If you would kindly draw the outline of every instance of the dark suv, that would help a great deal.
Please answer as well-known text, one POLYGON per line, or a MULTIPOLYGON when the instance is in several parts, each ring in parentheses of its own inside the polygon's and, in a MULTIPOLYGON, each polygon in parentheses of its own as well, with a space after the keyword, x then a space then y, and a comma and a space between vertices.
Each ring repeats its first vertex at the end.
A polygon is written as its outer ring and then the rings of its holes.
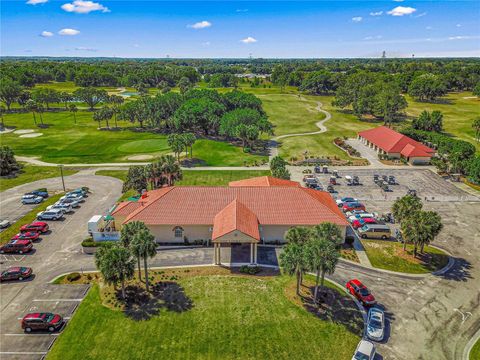
POLYGON ((0 253, 15 253, 22 254, 31 251, 33 247, 33 245, 32 241, 28 240, 13 240, 8 243, 0 247, 0 253))
POLYGON ((32 274, 32 268, 28 267, 12 267, 0 273, 0 281, 18 280, 21 281, 31 276, 32 274))
POLYGON ((26 315, 22 320, 21 325, 25 332, 29 333, 36 330, 40 330, 52 332, 60 328, 63 324, 63 318, 59 314, 47 313, 32 313, 26 315))

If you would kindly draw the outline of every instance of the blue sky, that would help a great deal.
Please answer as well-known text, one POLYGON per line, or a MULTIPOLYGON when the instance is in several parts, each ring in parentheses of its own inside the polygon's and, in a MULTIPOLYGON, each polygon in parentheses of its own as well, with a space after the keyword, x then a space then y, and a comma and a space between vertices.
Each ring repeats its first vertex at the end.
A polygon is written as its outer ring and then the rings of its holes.
POLYGON ((103 56, 136 57, 249 57, 307 58, 316 57, 379 57, 384 49, 388 57, 457 56, 480 56, 480 1, 394 1, 310 1, 306 2, 268 1, 257 2, 237 1, 152 1, 17 0, 1 1, 1 55, 34 56, 103 56))

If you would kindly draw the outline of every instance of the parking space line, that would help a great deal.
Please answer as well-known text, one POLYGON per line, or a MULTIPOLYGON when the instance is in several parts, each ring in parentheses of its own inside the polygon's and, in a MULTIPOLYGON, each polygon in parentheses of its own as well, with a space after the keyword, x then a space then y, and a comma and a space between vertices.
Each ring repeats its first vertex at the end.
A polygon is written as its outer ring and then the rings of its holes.
POLYGON ((80 302, 84 299, 83 298, 80 298, 76 299, 33 299, 32 302, 80 302))
POLYGON ((46 352, 0 352, 0 355, 34 355, 44 355, 48 353, 46 352))
POLYGON ((30 337, 39 336, 57 336, 60 334, 56 333, 39 333, 35 334, 29 333, 7 333, 1 335, 8 336, 26 336, 30 337))

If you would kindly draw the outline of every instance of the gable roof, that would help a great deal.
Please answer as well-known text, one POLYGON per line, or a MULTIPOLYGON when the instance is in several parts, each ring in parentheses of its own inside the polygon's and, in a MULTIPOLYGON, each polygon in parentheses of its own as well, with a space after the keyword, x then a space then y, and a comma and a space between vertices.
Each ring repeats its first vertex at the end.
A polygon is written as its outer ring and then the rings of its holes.
POLYGON ((282 179, 277 178, 270 176, 260 176, 262 177, 257 177, 229 182, 229 187, 252 186, 258 187, 277 186, 301 187, 298 182, 282 179))
POLYGON ((360 136, 366 139, 383 150, 388 153, 399 153, 406 157, 415 156, 420 156, 431 157, 436 151, 422 144, 407 136, 397 132, 385 126, 381 126, 379 127, 359 132, 360 136))
POLYGON ((255 214, 260 224, 277 225, 316 225, 326 221, 341 225, 347 225, 347 221, 329 194, 301 187, 169 187, 148 192, 149 202, 136 209, 125 219, 124 223, 132 221, 141 221, 148 225, 211 225, 219 212, 236 199, 255 214), (149 193, 156 193, 154 196, 149 193))
POLYGON ((243 204, 235 198, 235 199, 218 213, 214 217, 212 237, 213 240, 237 230, 255 239, 260 240, 259 228, 258 227, 259 223, 255 214, 243 204))

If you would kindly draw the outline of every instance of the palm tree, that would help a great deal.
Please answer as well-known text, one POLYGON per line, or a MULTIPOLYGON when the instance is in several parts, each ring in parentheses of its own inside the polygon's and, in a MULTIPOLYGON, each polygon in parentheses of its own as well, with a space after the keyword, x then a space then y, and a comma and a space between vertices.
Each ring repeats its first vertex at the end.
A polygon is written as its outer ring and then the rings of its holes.
POLYGON ((135 266, 131 253, 129 249, 118 245, 114 245, 112 246, 102 247, 95 253, 95 263, 107 283, 115 285, 119 282, 121 283, 122 294, 122 298, 125 299, 125 281, 130 279, 134 276, 135 266))
POLYGON ((173 186, 175 181, 182 179, 182 172, 181 168, 179 164, 172 155, 162 155, 159 161, 162 165, 162 174, 166 177, 168 186, 173 186))
POLYGON ((37 124, 36 119, 35 113, 37 109, 37 108, 36 104, 34 100, 30 99, 31 100, 28 100, 26 104, 26 108, 27 110, 32 112, 34 121, 35 126, 37 124))
POLYGON ((474 119, 472 123, 472 127, 474 128, 475 132, 475 139, 478 141, 476 142, 480 141, 480 117, 478 117, 474 119))
POLYGON ((196 137, 194 133, 184 133, 183 136, 184 143, 186 148, 190 147, 190 157, 193 158, 193 146, 196 141, 196 137))
POLYGON ((78 109, 76 105, 74 104, 70 104, 69 107, 69 111, 73 114, 74 120, 75 125, 76 123, 76 112, 78 112, 78 109))
POLYGON ((314 301, 317 302, 318 296, 319 282, 321 288, 323 288, 325 275, 334 273, 340 254, 337 248, 338 244, 342 241, 340 229, 335 224, 329 223, 325 223, 315 227, 312 232, 312 236, 306 246, 306 254, 311 269, 316 271, 316 284, 314 294, 314 301))
MULTIPOLYGON (((131 245, 134 239, 136 234, 143 230, 149 230, 144 223, 139 221, 134 221, 126 224, 122 227, 120 235, 120 241, 123 247, 127 248, 131 248, 131 245)), ((134 252, 137 259, 138 271, 139 280, 141 281, 141 275, 140 256, 134 252)))
POLYGON ((442 220, 440 216, 437 212, 433 211, 420 211, 420 215, 422 218, 422 224, 426 231, 425 236, 420 239, 420 252, 423 253, 425 245, 429 245, 435 238, 439 234, 443 227, 442 220))
POLYGON ((305 272, 308 266, 307 259, 304 249, 304 245, 297 243, 288 243, 284 248, 282 253, 280 255, 280 264, 283 269, 290 275, 296 275, 296 294, 300 296, 300 287, 303 273, 305 272))
POLYGON ((145 281, 147 293, 149 290, 148 267, 147 262, 147 258, 156 256, 156 247, 157 247, 154 236, 150 232, 148 229, 143 229, 136 233, 131 244, 130 244, 132 251, 139 257, 143 258, 144 262, 145 281))
MULTIPOLYGON (((407 195, 395 201, 392 207, 392 212, 395 218, 401 223, 409 218, 413 216, 422 209, 423 205, 419 197, 410 195, 407 195)), ((407 237, 404 236, 403 251, 407 251, 406 250, 407 237)), ((403 227, 402 230, 402 235, 404 235, 403 232, 403 227)))
POLYGON ((101 129, 101 122, 103 119, 103 115, 100 110, 96 110, 95 112, 94 110, 93 116, 92 114, 93 120, 97 121, 99 125, 98 124, 98 129, 101 129))
MULTIPOLYGON (((292 227, 286 231, 284 238, 289 243, 294 243, 302 245, 302 246, 307 243, 311 236, 311 229, 306 227, 292 227)), ((300 285, 302 284, 303 280, 303 275, 301 272, 300 277, 300 285)))
POLYGON ((4 119, 4 115, 6 111, 6 107, 4 105, 0 105, 0 110, 1 124, 1 128, 3 129, 5 128, 4 119))
POLYGON ((45 111, 45 106, 44 108, 43 104, 37 103, 36 105, 36 109, 39 114, 40 118, 40 121, 42 125, 44 124, 43 122, 43 118, 42 115, 45 111))
POLYGON ((59 100, 64 103, 65 109, 66 110, 68 110, 69 106, 69 102, 73 100, 73 95, 67 92, 60 92, 59 95, 59 100))

